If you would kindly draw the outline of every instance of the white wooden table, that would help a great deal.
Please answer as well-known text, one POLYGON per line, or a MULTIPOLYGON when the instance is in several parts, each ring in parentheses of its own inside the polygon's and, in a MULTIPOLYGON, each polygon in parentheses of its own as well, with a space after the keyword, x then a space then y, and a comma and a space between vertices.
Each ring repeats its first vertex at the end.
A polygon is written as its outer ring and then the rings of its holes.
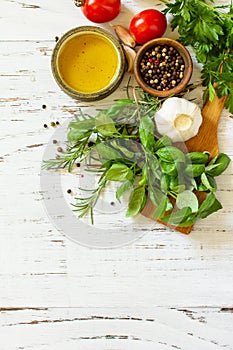
MULTIPOLYGON (((47 144, 56 131, 49 123, 59 121, 61 126, 82 106, 60 91, 51 74, 50 61, 56 38, 75 26, 90 24, 71 1, 17 0, 0 0, 0 217, 0 350, 30 349, 37 350, 114 350, 150 349, 163 350, 181 349, 186 350, 208 350, 233 349, 233 219, 232 198, 233 188, 232 165, 218 180, 218 197, 223 205, 223 210, 196 224, 193 232, 187 236, 160 225, 143 235, 134 242, 114 249, 93 249, 72 242, 55 227, 45 211, 40 184, 40 171, 43 154, 47 144)), ((124 0, 121 13, 113 22, 127 26, 132 15, 147 7, 164 8, 158 0, 138 1, 124 0)), ((233 132, 233 116, 223 110, 219 127, 219 148, 233 158, 232 136, 233 132)), ((119 89, 112 95, 96 105, 109 104, 113 99, 125 96, 125 87, 128 80, 127 74, 119 89)), ((200 78, 200 67, 195 65, 193 80, 200 78)), ((200 90, 197 94, 197 102, 201 104, 200 90)), ((111 216, 104 219, 111 225, 111 216)), ((107 23, 103 28, 112 30, 107 23)))

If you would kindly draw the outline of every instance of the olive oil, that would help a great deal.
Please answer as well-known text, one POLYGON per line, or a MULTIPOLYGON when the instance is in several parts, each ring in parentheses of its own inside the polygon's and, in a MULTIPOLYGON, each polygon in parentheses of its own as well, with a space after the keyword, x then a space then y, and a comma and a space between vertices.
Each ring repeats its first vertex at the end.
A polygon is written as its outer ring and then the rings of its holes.
POLYGON ((107 87, 115 77, 119 68, 119 56, 118 52, 112 43, 106 38, 103 35, 94 33, 82 33, 66 41, 62 47, 61 47, 57 62, 59 74, 64 83, 74 90, 83 93, 95 93, 107 87))

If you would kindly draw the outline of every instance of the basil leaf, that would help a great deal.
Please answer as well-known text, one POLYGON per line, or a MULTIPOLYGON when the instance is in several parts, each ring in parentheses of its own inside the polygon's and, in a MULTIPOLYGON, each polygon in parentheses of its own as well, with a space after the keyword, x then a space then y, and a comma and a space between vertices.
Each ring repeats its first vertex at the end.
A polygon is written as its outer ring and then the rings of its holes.
POLYGON ((117 132, 114 121, 104 113, 102 112, 100 112, 95 118, 95 125, 98 132, 104 136, 111 136, 117 133, 117 132))
POLYGON ((149 195, 152 202, 156 207, 160 205, 159 204, 162 197, 163 199, 164 194, 161 190, 154 186, 149 186, 149 195))
POLYGON ((122 155, 117 151, 104 143, 99 143, 96 145, 96 149, 100 157, 104 158, 102 159, 110 160, 121 159, 122 157, 122 155))
POLYGON ((128 180, 132 180, 134 176, 133 171, 124 164, 118 163, 114 163, 108 170, 106 173, 105 178, 108 180, 114 181, 118 181, 120 182, 128 180))
POLYGON ((139 129, 139 134, 140 140, 143 146, 148 150, 153 150, 154 146, 154 131, 155 127, 154 123, 150 117, 146 115, 140 120, 139 129))
POLYGON ((89 130, 94 128, 95 126, 95 118, 91 118, 87 119, 78 121, 74 121, 69 123, 68 128, 75 129, 77 129, 80 133, 83 132, 89 131, 89 130))
POLYGON ((78 141, 81 141, 82 139, 89 138, 91 136, 92 132, 91 130, 89 131, 84 131, 86 132, 76 129, 71 129, 68 133, 67 135, 67 139, 70 143, 74 143, 78 141))
POLYGON ((204 172, 201 176, 201 180, 203 185, 208 189, 206 190, 210 190, 211 192, 216 191, 217 187, 217 185, 213 177, 210 176, 205 174, 204 172))
POLYGON ((120 198, 124 195, 130 191, 133 185, 131 181, 127 180, 121 184, 118 188, 116 192, 116 197, 119 202, 120 200, 120 198))
POLYGON ((132 100, 128 99, 122 99, 115 101, 108 109, 103 112, 109 117, 112 118, 118 118, 122 113, 123 115, 124 109, 125 109, 129 107, 135 109, 134 103, 132 100))
POLYGON ((173 224, 171 225, 179 226, 183 222, 187 221, 186 220, 192 212, 191 208, 187 207, 185 207, 177 211, 163 217, 162 221, 166 223, 173 224))
POLYGON ((195 152, 191 152, 187 154, 186 153, 186 158, 190 161, 191 161, 192 164, 204 164, 208 161, 209 155, 209 153, 195 152))
POLYGON ((180 163, 175 164, 177 163, 170 163, 162 161, 160 161, 160 165, 163 172, 164 173, 168 175, 176 176, 178 171, 178 166, 176 166, 180 163))
POLYGON ((197 215, 198 218, 205 218, 211 214, 223 208, 220 202, 218 201, 213 193, 210 193, 202 203, 199 208, 197 215))
POLYGON ((94 118, 90 118, 90 119, 78 121, 70 122, 68 126, 70 129, 67 135, 67 140, 72 143, 87 137, 91 135, 93 130, 95 126, 95 123, 94 118))
POLYGON ((193 226, 196 220, 196 213, 192 213, 194 214, 191 214, 187 217, 185 221, 181 221, 183 222, 179 224, 179 227, 186 227, 193 226))
POLYGON ((182 151, 177 148, 173 146, 169 146, 161 148, 160 149, 156 151, 156 153, 161 160, 167 162, 171 162, 171 163, 175 162, 177 163, 182 162, 180 163, 185 162, 185 155, 182 151))
POLYGON ((194 213, 198 211, 199 204, 196 196, 192 191, 186 190, 178 194, 176 200, 176 204, 179 209, 186 208, 184 207, 189 207, 192 211, 194 213))
POLYGON ((136 187, 133 192, 130 200, 128 205, 128 209, 126 215, 126 217, 129 217, 137 215, 141 210, 145 201, 146 196, 145 193, 145 187, 143 186, 138 186, 140 187, 136 187))
POLYGON ((155 149, 155 151, 166 146, 171 146, 172 144, 171 139, 166 135, 162 136, 159 140, 156 141, 154 149, 155 149))
POLYGON ((122 158, 123 158, 127 160, 131 160, 137 158, 137 154, 134 152, 130 150, 136 147, 133 147, 135 143, 135 141, 120 139, 113 139, 115 140, 111 140, 111 144, 115 149, 119 150, 122 154, 122 158))
POLYGON ((211 160, 206 168, 206 173, 213 176, 218 176, 224 172, 229 165, 229 164, 231 161, 231 160, 227 155, 223 153, 219 153, 218 155, 211 160), (216 167, 210 167, 214 165, 216 165, 216 167))
POLYGON ((165 193, 168 191, 169 185, 170 180, 168 175, 164 174, 163 173, 161 177, 160 181, 161 179, 160 185, 162 192, 166 192, 165 193))
POLYGON ((196 177, 201 176, 201 175, 205 170, 205 164, 188 164, 185 169, 185 173, 189 176, 192 177, 196 177))
POLYGON ((165 212, 166 212, 167 204, 167 200, 168 200, 167 196, 163 195, 160 199, 160 202, 158 206, 155 211, 154 210, 153 216, 155 219, 159 219, 164 216, 165 212))

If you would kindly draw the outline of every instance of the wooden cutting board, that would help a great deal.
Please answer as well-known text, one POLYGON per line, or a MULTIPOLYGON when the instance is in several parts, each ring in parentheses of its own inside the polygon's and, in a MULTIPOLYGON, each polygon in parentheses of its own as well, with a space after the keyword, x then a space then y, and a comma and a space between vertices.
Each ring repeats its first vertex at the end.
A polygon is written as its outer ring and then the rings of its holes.
MULTIPOLYGON (((196 136, 186 142, 185 141, 185 145, 177 143, 176 146, 185 151, 191 152, 195 151, 199 151, 201 152, 206 151, 210 151, 210 159, 217 155, 219 153, 218 144, 218 124, 227 96, 219 99, 216 95, 212 102, 208 101, 205 105, 202 110, 203 121, 198 133, 196 136), (186 150, 183 148, 187 148, 186 150)), ((149 199, 148 200, 142 212, 143 215, 153 220, 155 220, 153 217, 153 212, 155 211, 155 207, 149 199)), ((187 227, 182 228, 173 226, 159 220, 157 221, 161 223, 178 231, 183 233, 188 234, 192 231, 193 226, 187 227)), ((207 195, 202 192, 198 192, 197 194, 199 202, 201 203, 207 195)))

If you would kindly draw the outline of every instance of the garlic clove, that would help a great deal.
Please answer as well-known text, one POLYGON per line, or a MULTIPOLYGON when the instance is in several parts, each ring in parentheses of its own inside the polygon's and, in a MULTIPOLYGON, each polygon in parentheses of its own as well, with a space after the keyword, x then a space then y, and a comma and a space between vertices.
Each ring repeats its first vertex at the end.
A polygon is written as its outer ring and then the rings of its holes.
POLYGON ((134 49, 128 46, 123 44, 123 46, 122 44, 123 49, 127 62, 127 70, 129 73, 133 73, 134 64, 135 56, 136 58, 136 53, 134 49))
POLYGON ((115 31, 115 32, 119 39, 123 44, 132 48, 134 48, 136 46, 136 42, 128 30, 124 27, 120 25, 111 25, 115 31))
POLYGON ((162 135, 166 135, 170 137, 173 142, 184 142, 193 137, 197 134, 202 123, 202 117, 200 108, 194 103, 182 98, 174 97, 166 99, 161 108, 155 115, 155 120, 157 127, 158 132, 162 135))

